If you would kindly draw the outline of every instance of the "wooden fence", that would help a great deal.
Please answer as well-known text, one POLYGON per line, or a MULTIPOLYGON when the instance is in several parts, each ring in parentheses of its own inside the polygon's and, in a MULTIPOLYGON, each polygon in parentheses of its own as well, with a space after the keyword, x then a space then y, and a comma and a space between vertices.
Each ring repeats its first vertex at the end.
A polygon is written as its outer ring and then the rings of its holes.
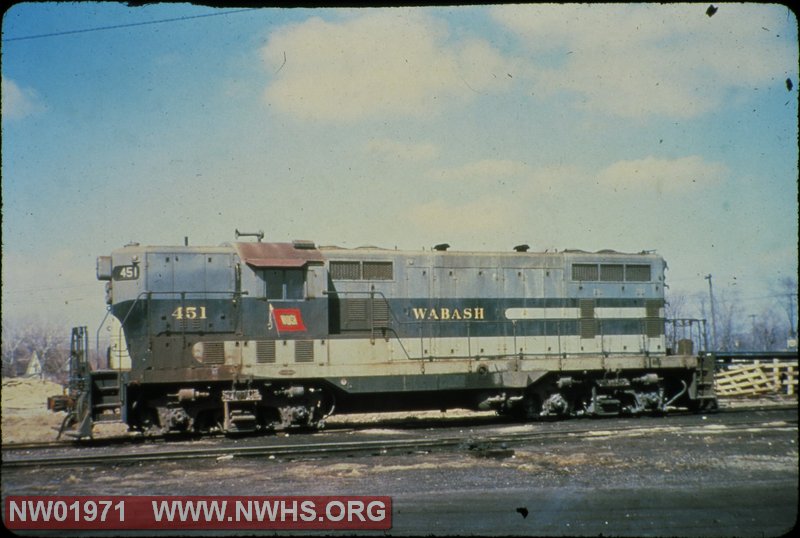
POLYGON ((718 396, 753 396, 771 394, 793 395, 797 394, 798 375, 798 368, 796 363, 790 363, 774 360, 770 362, 755 361, 749 364, 732 366, 715 373, 715 387, 718 396))

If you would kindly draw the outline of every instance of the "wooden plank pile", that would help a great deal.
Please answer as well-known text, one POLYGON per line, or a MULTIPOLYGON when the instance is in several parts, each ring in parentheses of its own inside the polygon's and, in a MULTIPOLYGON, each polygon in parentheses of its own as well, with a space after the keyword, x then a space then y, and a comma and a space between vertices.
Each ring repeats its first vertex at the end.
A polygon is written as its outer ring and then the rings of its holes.
POLYGON ((791 395, 797 394, 798 374, 797 364, 793 363, 780 362, 776 359, 771 362, 765 363, 758 361, 748 364, 733 366, 715 373, 715 387, 718 396, 755 396, 769 393, 791 395))

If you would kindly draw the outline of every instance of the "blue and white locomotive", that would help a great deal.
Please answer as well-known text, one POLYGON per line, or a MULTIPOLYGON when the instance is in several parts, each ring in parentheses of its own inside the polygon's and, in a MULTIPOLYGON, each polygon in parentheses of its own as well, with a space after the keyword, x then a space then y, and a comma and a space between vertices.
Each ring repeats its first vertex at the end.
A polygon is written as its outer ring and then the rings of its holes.
POLYGON ((259 241, 230 243, 215 247, 128 245, 98 259, 97 278, 105 282, 109 312, 118 319, 130 359, 130 367, 88 372, 90 390, 84 392, 83 410, 72 418, 87 432, 107 407, 118 405, 121 417, 132 429, 150 432, 228 432, 284 429, 293 426, 320 427, 331 413, 461 408, 492 409, 521 417, 634 414, 665 411, 669 405, 698 409, 714 401, 711 358, 693 354, 673 355, 666 350, 664 308, 665 260, 652 253, 530 252, 525 244, 507 252, 456 252, 443 245, 416 252, 371 248, 317 247, 313 242, 272 243, 259 241))

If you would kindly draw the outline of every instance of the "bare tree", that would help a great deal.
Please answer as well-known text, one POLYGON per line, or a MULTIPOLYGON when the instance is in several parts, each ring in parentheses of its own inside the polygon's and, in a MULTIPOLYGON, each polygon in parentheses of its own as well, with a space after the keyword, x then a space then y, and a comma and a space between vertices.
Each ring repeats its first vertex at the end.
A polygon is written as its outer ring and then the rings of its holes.
POLYGON ((686 295, 680 292, 674 293, 670 291, 667 296, 665 303, 665 315, 667 319, 679 319, 688 317, 686 313, 688 304, 688 299, 686 295))
POLYGON ((687 323, 687 319, 691 317, 687 312, 689 300, 687 296, 682 293, 669 291, 665 301, 665 312, 666 324, 665 331, 667 349, 678 352, 680 340, 692 340, 694 349, 699 349, 696 347, 699 342, 694 342, 694 337, 692 329, 687 323))
POLYGON ((796 339, 797 335, 797 324, 796 326, 798 307, 798 280, 794 277, 783 277, 778 281, 777 285, 774 289, 774 293, 778 296, 788 319, 789 325, 788 337, 796 339))
POLYGON ((744 334, 743 328, 744 312, 737 293, 730 294, 723 291, 715 299, 717 342, 718 350, 725 351, 734 351, 742 349, 742 343, 747 338, 744 334))
POLYGON ((703 320, 702 341, 697 343, 701 346, 698 349, 710 351, 715 351, 713 348, 713 343, 710 337, 710 325, 711 323, 710 314, 708 306, 708 294, 704 292, 696 292, 693 297, 696 307, 694 317, 703 320))
POLYGON ((780 318, 780 314, 773 308, 767 308, 759 315, 751 315, 751 333, 749 350, 754 351, 774 351, 783 348, 785 342, 783 337, 785 330, 780 318))
POLYGON ((43 374, 47 377, 61 381, 66 378, 66 367, 69 355, 69 332, 63 325, 53 321, 17 319, 4 316, 2 320, 2 374, 5 378, 19 375, 35 352, 38 356, 42 366, 43 374))
POLYGON ((3 377, 12 377, 17 375, 19 357, 20 357, 25 339, 22 327, 6 317, 2 317, 2 373, 3 377))

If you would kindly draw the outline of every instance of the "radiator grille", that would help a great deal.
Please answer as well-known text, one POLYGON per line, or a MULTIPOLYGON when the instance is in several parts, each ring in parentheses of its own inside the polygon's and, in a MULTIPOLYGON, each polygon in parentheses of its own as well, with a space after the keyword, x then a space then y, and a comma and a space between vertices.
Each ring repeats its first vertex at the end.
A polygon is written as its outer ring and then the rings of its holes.
POLYGON ((622 264, 600 264, 600 280, 608 282, 621 282, 624 280, 623 275, 624 273, 622 264))
POLYGON ((354 261, 331 261, 329 267, 329 272, 332 280, 391 280, 394 278, 393 273, 393 262, 389 261, 366 261, 362 262, 354 261))
POLYGON ((579 281, 598 281, 598 266, 595 264, 572 264, 572 280, 579 281))
POLYGON ((363 280, 393 280, 393 266, 392 262, 369 262, 365 261, 363 264, 363 280))
POLYGON ((333 280, 358 280, 361 278, 360 269, 360 262, 336 261, 330 261, 330 275, 333 280))
POLYGON ((630 281, 647 282, 651 280, 651 265, 634 265, 626 265, 626 271, 625 280, 630 281))
POLYGON ((652 275, 651 266, 647 264, 599 264, 592 264, 576 263, 572 265, 572 281, 588 281, 621 282, 625 281, 634 282, 647 282, 651 281, 652 275))

